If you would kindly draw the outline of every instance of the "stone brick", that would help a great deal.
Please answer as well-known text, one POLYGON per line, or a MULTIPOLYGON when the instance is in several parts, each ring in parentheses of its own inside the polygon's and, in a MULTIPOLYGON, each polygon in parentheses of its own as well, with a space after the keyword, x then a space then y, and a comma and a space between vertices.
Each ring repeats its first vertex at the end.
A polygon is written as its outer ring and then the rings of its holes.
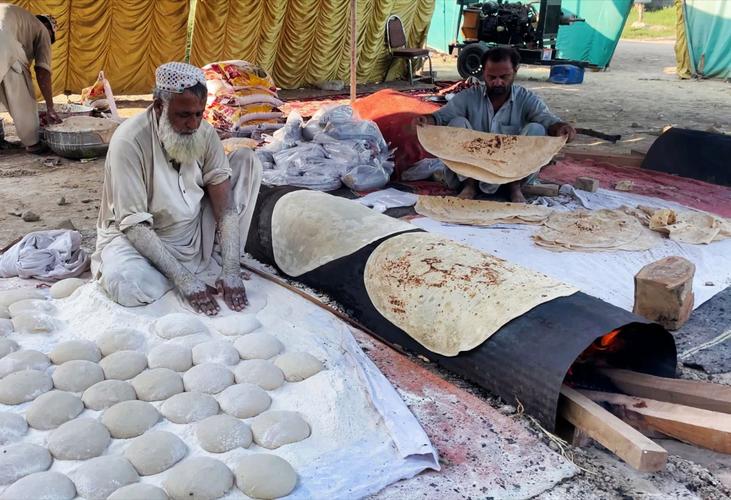
POLYGON ((599 186, 599 180, 589 177, 577 177, 574 183, 574 187, 577 189, 589 192, 596 192, 599 186))
POLYGON ((633 312, 647 319, 658 323, 670 330, 676 330, 687 321, 693 309, 694 297, 692 290, 692 282, 695 271, 695 265, 683 257, 670 256, 645 266, 635 275, 635 299, 633 312))

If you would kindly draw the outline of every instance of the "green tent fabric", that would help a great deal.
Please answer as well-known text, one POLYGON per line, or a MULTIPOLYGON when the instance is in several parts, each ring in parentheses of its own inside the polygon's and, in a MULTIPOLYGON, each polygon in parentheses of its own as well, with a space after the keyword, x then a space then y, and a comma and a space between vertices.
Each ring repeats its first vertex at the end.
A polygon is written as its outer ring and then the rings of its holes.
POLYGON ((429 29, 427 41, 427 46, 443 52, 447 52, 449 44, 453 42, 457 28, 457 20, 459 13, 459 7, 455 0, 435 0, 434 12, 429 29))
POLYGON ((613 55, 634 0, 563 0, 561 6, 563 13, 586 19, 586 22, 577 22, 567 26, 560 26, 557 46, 561 58, 587 61, 600 67, 607 67, 613 55))
POLYGON ((731 78, 731 26, 731 0, 685 0, 683 4, 686 35, 692 73, 705 77, 731 78))

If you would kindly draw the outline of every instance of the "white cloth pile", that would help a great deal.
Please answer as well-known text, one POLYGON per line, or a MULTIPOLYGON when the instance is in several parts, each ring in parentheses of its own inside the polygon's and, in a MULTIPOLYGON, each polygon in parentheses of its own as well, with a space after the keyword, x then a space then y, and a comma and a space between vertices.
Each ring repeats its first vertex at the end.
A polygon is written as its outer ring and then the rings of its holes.
POLYGON ((237 136, 248 136, 255 132, 270 132, 282 127, 281 119, 284 115, 278 108, 284 104, 278 97, 276 87, 271 77, 262 69, 246 61, 234 60, 211 63, 203 67, 205 74, 208 97, 205 113, 206 120, 220 132, 231 133, 237 136))
POLYGON ((350 106, 345 105, 331 108, 321 108, 305 125, 299 113, 293 112, 289 114, 286 125, 271 137, 268 144, 256 151, 264 167, 263 182, 270 185, 290 185, 325 191, 336 190, 344 184, 351 189, 363 191, 381 188, 388 182, 395 166, 389 158, 393 155, 375 122, 357 119, 350 106))
POLYGON ((0 277, 5 278, 10 277, 33 278, 50 281, 54 281, 81 275, 89 266, 89 255, 80 247, 82 238, 80 232, 68 230, 48 230, 29 233, 0 257, 0 277))

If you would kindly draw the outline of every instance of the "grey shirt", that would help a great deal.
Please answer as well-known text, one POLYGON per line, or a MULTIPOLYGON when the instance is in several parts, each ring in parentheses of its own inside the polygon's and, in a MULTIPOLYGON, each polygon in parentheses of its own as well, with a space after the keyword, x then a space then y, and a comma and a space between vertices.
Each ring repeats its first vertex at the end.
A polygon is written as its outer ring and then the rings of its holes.
POLYGON ((495 114, 491 101, 487 97, 483 84, 465 90, 457 94, 442 108, 432 114, 437 125, 448 125, 451 120, 457 117, 467 118, 474 130, 485 132, 518 135, 523 127, 529 123, 539 123, 547 129, 552 125, 561 121, 558 117, 550 112, 546 104, 534 93, 518 85, 512 85, 510 97, 495 114))

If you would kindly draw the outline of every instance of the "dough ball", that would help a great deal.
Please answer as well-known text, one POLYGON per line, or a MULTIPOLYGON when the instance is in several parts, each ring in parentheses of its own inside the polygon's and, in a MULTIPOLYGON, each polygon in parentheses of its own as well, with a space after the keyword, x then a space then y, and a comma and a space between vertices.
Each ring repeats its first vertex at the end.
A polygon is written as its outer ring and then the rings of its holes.
POLYGON ((141 476, 145 476, 157 474, 168 469, 184 458, 188 450, 187 446, 180 438, 169 432, 159 431, 149 431, 133 440, 124 453, 125 458, 129 461, 141 476))
POLYGON ((164 490, 154 485, 143 483, 135 483, 123 487, 117 490, 106 499, 109 500, 168 500, 168 496, 164 490))
POLYGON ((33 400, 42 394, 49 391, 53 388, 52 378, 42 371, 34 370, 24 370, 9 374, 0 380, 0 403, 10 405, 14 405, 33 400))
POLYGON ((190 347, 174 344, 163 343, 159 345, 151 350, 148 355, 148 365, 150 369, 159 368, 166 368, 178 372, 184 372, 191 368, 193 364, 192 359, 192 352, 190 347))
POLYGON ((72 392, 82 392, 88 388, 104 379, 104 373, 100 365, 86 360, 71 360, 57 367, 52 376, 55 387, 60 390, 72 392))
POLYGON ((64 423, 52 432, 48 439, 48 447, 54 458, 61 460, 83 460, 99 456, 105 451, 111 440, 110 433, 104 425, 96 420, 89 418, 80 418, 64 423))
POLYGON ((183 377, 185 390, 191 392, 200 392, 210 394, 216 394, 234 383, 234 376, 232 372, 222 365, 214 363, 204 363, 195 366, 186 372, 183 377))
POLYGON ((167 419, 175 423, 182 424, 196 422, 210 416, 218 413, 219 409, 218 403, 211 395, 195 392, 184 392, 173 396, 163 403, 160 411, 167 419))
POLYGON ((214 340, 201 343, 192 348, 192 360, 195 365, 206 363, 217 363, 227 365, 236 365, 240 360, 239 353, 230 342, 217 340, 214 340))
POLYGON ((290 464, 279 456, 268 454, 251 454, 243 457, 235 469, 236 486, 250 497, 258 499, 273 499, 286 496, 295 488, 297 481, 297 474, 290 464))
POLYGON ((284 374, 285 378, 288 382, 296 382, 304 380, 319 372, 323 369, 323 364, 318 359, 306 352, 288 352, 277 357, 274 364, 281 369, 284 374))
POLYGON ((0 445, 4 445, 17 440, 26 434, 28 429, 28 424, 23 416, 9 412, 0 412, 0 445))
POLYGON ((77 417, 83 411, 84 407, 81 399, 75 395, 68 392, 59 391, 55 390, 41 395, 29 406, 26 412, 26 418, 30 426, 35 429, 42 430, 47 430, 54 429, 63 424, 77 417))
POLYGON ((59 365, 71 360, 84 360, 98 363, 101 359, 101 352, 95 343, 87 340, 70 340, 58 344, 49 354, 50 359, 54 364, 59 365))
POLYGON ((173 313, 160 318, 153 323, 153 331, 160 337, 166 339, 172 339, 196 334, 208 335, 209 333, 207 328, 203 322, 195 316, 187 313, 173 313))
POLYGON ((100 365, 107 379, 126 380, 130 379, 140 374, 147 366, 147 357, 143 353, 132 350, 121 350, 113 353, 101 360, 100 365))
POLYGON ((136 393, 133 387, 127 382, 119 380, 104 380, 88 388, 83 394, 81 399, 86 407, 98 411, 106 409, 120 402, 136 399, 136 393))
POLYGON ((222 335, 231 336, 246 335, 261 327, 262 325, 258 320, 254 314, 245 314, 239 313, 218 318, 211 321, 212 328, 222 335))
POLYGON ((269 361, 257 359, 243 361, 235 368, 235 379, 237 383, 252 383, 266 390, 274 390, 281 386, 284 382, 284 374, 279 368, 269 361))
POLYGON ((275 449, 287 444, 301 441, 310 436, 310 427, 298 413, 289 411, 272 410, 261 414, 251 421, 251 428, 255 443, 265 448, 271 449, 275 449))
POLYGON ((163 484, 165 489, 172 500, 214 500, 223 496, 232 488, 234 480, 233 474, 227 466, 220 461, 206 457, 195 457, 183 461, 170 470, 163 484))
POLYGON ((27 475, 37 472, 45 471, 51 466, 52 460, 51 456, 46 448, 38 445, 27 443, 19 443, 0 448, 0 485, 5 485, 10 484, 27 475))
POLYGON ((24 370, 36 370, 43 371, 50 366, 50 361, 47 356, 39 351, 29 349, 27 350, 19 350, 8 354, 0 360, 0 378, 4 377, 11 373, 24 370))
POLYGON ((49 301, 40 299, 26 299, 14 303, 7 307, 11 318, 24 314, 44 314, 51 315, 56 313, 57 311, 56 307, 49 301))
POLYGON ((81 464, 71 475, 79 496, 87 500, 104 500, 115 491, 122 487, 139 481, 139 477, 134 468, 127 460, 119 456, 102 456, 87 461, 81 464))
POLYGON ((113 353, 122 350, 131 350, 144 351, 145 343, 145 338, 144 334, 136 330, 128 328, 114 328, 106 331, 97 338, 96 342, 103 356, 108 356, 113 353))
POLYGON ((26 334, 45 334, 52 333, 57 329, 58 321, 48 314, 25 311, 13 316, 12 321, 15 332, 26 334))
POLYGON ((138 398, 143 401, 159 401, 167 399, 175 394, 183 392, 184 389, 183 380, 179 374, 169 369, 163 368, 157 368, 144 371, 132 379, 131 383, 135 390, 138 398))
POLYGON ((248 448, 252 442, 252 434, 248 425, 242 421, 229 415, 214 415, 199 422, 196 426, 196 433, 200 446, 206 451, 213 453, 224 453, 240 447, 248 448))
POLYGON ((76 489, 72 481, 65 475, 58 472, 50 471, 32 473, 24 477, 17 481, 4 491, 0 496, 0 500, 18 500, 22 499, 53 500, 73 500, 76 496, 76 489))
POLYGON ((241 358, 245 360, 252 359, 270 359, 283 351, 285 346, 275 337, 269 334, 262 332, 253 332, 253 333, 243 336, 235 341, 234 346, 237 350, 241 358))
POLYGON ((86 283, 84 280, 77 278, 67 278, 59 281, 50 287, 50 294, 52 298, 57 299, 65 298, 73 294, 74 291, 86 283))
POLYGON ((9 354, 18 350, 19 346, 15 341, 5 338, 0 338, 0 358, 3 358, 9 354))
POLYGON ((218 396, 218 401, 223 411, 228 414, 238 418, 248 418, 256 416, 269 408, 271 404, 271 399, 267 392, 255 384, 245 383, 241 383, 229 387, 223 391, 218 396))
POLYGON ((135 400, 131 400, 118 403, 104 411, 101 418, 101 422, 105 425, 113 437, 119 439, 126 439, 136 437, 141 435, 156 424, 160 420, 160 415, 157 409, 149 403, 135 400))
POLYGON ((41 289, 33 288, 18 288, 15 289, 0 291, 0 308, 8 308, 11 304, 28 299, 45 299, 45 293, 41 289))
POLYGON ((5 335, 9 334, 13 332, 13 325, 11 320, 3 318, 0 318, 0 335, 5 335))

